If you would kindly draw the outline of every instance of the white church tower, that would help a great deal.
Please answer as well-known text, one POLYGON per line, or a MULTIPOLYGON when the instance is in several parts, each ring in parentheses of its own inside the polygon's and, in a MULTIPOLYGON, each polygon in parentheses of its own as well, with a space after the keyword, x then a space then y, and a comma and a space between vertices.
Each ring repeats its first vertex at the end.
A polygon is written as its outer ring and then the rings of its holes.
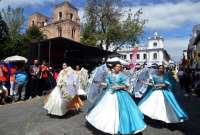
MULTIPOLYGON (((138 45, 137 47, 138 49, 136 63, 140 65, 144 64, 145 62, 148 65, 156 64, 160 65, 161 64, 168 65, 169 63, 170 57, 167 52, 164 48, 164 38, 160 36, 159 36, 157 32, 155 32, 152 37, 149 37, 148 40, 147 45, 138 45)), ((133 49, 124 49, 126 48, 119 50, 118 53, 122 54, 126 60, 130 62, 131 60, 132 53, 131 50, 133 49)))
POLYGON ((146 48, 147 58, 147 64, 149 64, 150 65, 155 63, 160 65, 161 64, 168 64, 168 62, 170 59, 168 54, 164 48, 164 38, 160 36, 159 36, 157 32, 155 32, 153 36, 148 39, 147 50, 146 48))
POLYGON ((154 37, 150 37, 148 41, 148 49, 162 48, 164 48, 164 38, 161 37, 161 35, 160 37, 156 31, 153 36, 154 37))

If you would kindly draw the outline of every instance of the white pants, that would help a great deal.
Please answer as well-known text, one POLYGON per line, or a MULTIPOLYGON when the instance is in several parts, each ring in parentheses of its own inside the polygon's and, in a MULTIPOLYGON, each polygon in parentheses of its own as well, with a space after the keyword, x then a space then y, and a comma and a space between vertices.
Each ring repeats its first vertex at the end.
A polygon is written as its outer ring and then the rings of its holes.
POLYGON ((15 82, 14 81, 10 81, 10 95, 13 96, 16 94, 15 87, 15 82))

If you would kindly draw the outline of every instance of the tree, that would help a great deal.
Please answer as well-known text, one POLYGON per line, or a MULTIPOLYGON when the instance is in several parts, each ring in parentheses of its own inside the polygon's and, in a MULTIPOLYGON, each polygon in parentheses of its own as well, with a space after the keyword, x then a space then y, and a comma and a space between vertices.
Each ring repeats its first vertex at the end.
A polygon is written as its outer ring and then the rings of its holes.
POLYGON ((120 5, 120 0, 87 0, 87 5, 85 9, 85 22, 83 26, 81 37, 81 41, 82 43, 103 48, 107 50, 111 48, 111 46, 114 51, 117 51, 121 46, 125 45, 129 45, 133 46, 139 39, 139 38, 143 33, 143 28, 146 21, 140 17, 142 13, 141 9, 139 10, 134 14, 129 13, 128 15, 123 13, 121 10, 120 5), (126 19, 121 19, 124 18, 126 19))
POLYGON ((8 31, 8 27, 4 20, 3 20, 0 12, 0 43, 2 44, 7 40, 9 35, 7 34, 9 34, 8 31))
POLYGON ((9 32, 12 39, 13 38, 18 34, 20 34, 22 27, 25 21, 25 19, 23 15, 23 8, 16 8, 14 9, 9 6, 8 5, 7 9, 2 9, 2 15, 4 20, 7 24, 9 28, 9 32))
POLYGON ((30 27, 26 30, 26 34, 27 38, 31 41, 36 40, 36 41, 41 40, 45 38, 45 35, 40 31, 39 27, 35 26, 37 25, 32 25, 34 26, 30 27))
POLYGON ((9 8, 3 9, 2 8, 2 12, 1 10, 3 20, 5 21, 9 29, 9 38, 5 44, 4 53, 4 57, 7 56, 15 54, 22 54, 23 51, 24 53, 24 47, 25 49, 24 42, 24 36, 25 35, 21 34, 22 27, 23 25, 25 20, 23 14, 23 8, 16 8, 14 9, 9 6, 7 7, 9 8))
POLYGON ((7 25, 3 19, 2 20, 1 12, 0 14, 0 59, 2 59, 4 55, 6 46, 5 47, 5 43, 8 41, 9 35, 9 31, 7 25))

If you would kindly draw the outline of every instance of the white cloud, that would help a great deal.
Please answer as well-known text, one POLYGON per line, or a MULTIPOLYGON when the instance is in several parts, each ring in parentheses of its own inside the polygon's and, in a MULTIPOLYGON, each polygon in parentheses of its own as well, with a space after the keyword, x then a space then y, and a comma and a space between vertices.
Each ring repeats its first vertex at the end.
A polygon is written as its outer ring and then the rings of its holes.
MULTIPOLYGON (((166 2, 158 4, 138 5, 136 6, 126 7, 122 10, 125 14, 125 16, 128 15, 128 12, 130 8, 133 14, 134 13, 139 9, 142 8, 143 13, 142 18, 147 19, 148 19, 148 21, 145 26, 145 27, 155 31, 160 30, 171 30, 177 28, 179 28, 186 23, 191 23, 195 24, 196 23, 200 23, 200 13, 199 15, 200 9, 200 2, 194 2, 186 0, 175 3, 172 3, 166 2)), ((83 17, 84 13, 83 9, 79 9, 79 13, 81 20, 83 17)))
MULTIPOLYGON (((188 21, 195 21, 200 23, 200 14, 199 13, 195 11, 199 10, 200 13, 200 5, 188 2, 187 3, 180 3, 175 5, 171 4, 167 4, 153 5, 143 6, 142 9, 143 7, 144 18, 150 19, 149 20, 148 24, 145 26, 159 32, 159 30, 167 29, 168 30, 175 28, 182 27, 181 25, 188 21), (179 7, 183 7, 186 8, 184 4, 188 4, 189 9, 182 9, 179 7), (193 5, 193 8, 189 7, 189 6, 193 5), (163 12, 158 10, 163 9, 163 12), (196 8, 199 7, 199 9, 196 8), (176 8, 174 7, 177 6, 176 8)), ((176 37, 172 37, 168 38, 164 37, 165 39, 165 48, 170 55, 174 60, 178 61, 182 58, 183 50, 187 49, 187 48, 189 41, 189 37, 180 37, 182 38, 176 37)), ((83 21, 84 9, 79 9, 79 15, 82 21, 83 21)), ((140 5, 136 7, 132 8, 133 13, 142 7, 140 5)), ((124 10, 128 11, 127 8, 124 10)))
POLYGON ((81 22, 83 22, 84 16, 84 8, 80 8, 79 7, 78 12, 81 22))
POLYGON ((183 50, 187 49, 187 48, 189 41, 189 37, 184 37, 182 38, 165 38, 165 40, 164 44, 166 51, 167 49, 168 54, 170 54, 171 58, 177 61, 181 59, 183 55, 183 50))
POLYGON ((143 9, 143 13, 142 17, 149 20, 148 21, 145 27, 155 30, 161 30, 178 28, 182 25, 189 22, 190 23, 200 23, 200 2, 182 1, 183 2, 175 3, 177 4, 171 3, 152 4, 146 5, 140 6, 140 5, 133 7, 127 7, 126 9, 132 8, 133 13, 137 11, 137 10, 141 8, 143 9))
MULTIPOLYGON (((149 20, 145 26, 153 30, 161 30, 178 28, 185 23, 189 22, 190 23, 200 23, 200 13, 199 15, 200 9, 200 2, 193 2, 188 0, 184 0, 177 3, 172 3, 166 2, 158 4, 139 5, 132 7, 126 7, 124 10, 131 8, 133 13, 135 13, 138 9, 142 8, 143 9, 143 13, 142 17, 149 20)), ((13 7, 19 7, 38 6, 44 6, 49 3, 53 3, 54 4, 61 0, 1 0, 0 3, 0 9, 5 8, 9 5, 13 7)), ((80 18, 82 19, 84 13, 83 9, 79 9, 80 18)))
MULTIPOLYGON (((142 17, 149 20, 148 21, 146 25, 145 24, 146 27, 155 31, 164 30, 172 30, 176 28, 180 28, 186 23, 200 23, 200 2, 182 1, 175 4, 171 3, 166 3, 156 4, 141 5, 143 6, 137 5, 139 6, 130 7, 131 8, 133 13, 135 13, 138 9, 142 8, 143 9, 143 13, 142 17)), ((173 59, 178 60, 182 59, 183 50, 187 48, 189 40, 189 37, 185 37, 183 38, 165 38, 165 47, 166 49, 173 59)), ((0 9, 5 8, 9 5, 13 7, 19 7, 38 6, 44 6, 48 3, 52 3, 54 4, 58 2, 60 0, 4 0, 0 1, 0 9)), ((84 11, 83 7, 79 9, 79 14, 81 21, 83 21, 84 11)), ((124 11, 130 8, 126 7, 123 11, 124 11)))
POLYGON ((47 4, 48 3, 55 3, 60 0, 1 0, 0 3, 0 9, 8 7, 8 5, 12 6, 14 8, 19 7, 34 6, 43 6, 47 4))

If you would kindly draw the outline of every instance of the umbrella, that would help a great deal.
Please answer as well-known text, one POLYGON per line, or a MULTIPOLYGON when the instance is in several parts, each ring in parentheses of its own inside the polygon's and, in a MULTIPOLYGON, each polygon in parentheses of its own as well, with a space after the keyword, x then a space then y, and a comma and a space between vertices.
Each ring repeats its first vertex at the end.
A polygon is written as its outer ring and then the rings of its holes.
POLYGON ((129 63, 124 60, 123 60, 118 57, 112 57, 114 58, 110 58, 106 61, 109 62, 119 62, 123 65, 129 65, 129 63))
POLYGON ((26 63, 28 61, 27 58, 26 58, 22 56, 14 55, 16 56, 11 56, 6 58, 5 60, 4 58, 4 62, 25 62, 26 63))

